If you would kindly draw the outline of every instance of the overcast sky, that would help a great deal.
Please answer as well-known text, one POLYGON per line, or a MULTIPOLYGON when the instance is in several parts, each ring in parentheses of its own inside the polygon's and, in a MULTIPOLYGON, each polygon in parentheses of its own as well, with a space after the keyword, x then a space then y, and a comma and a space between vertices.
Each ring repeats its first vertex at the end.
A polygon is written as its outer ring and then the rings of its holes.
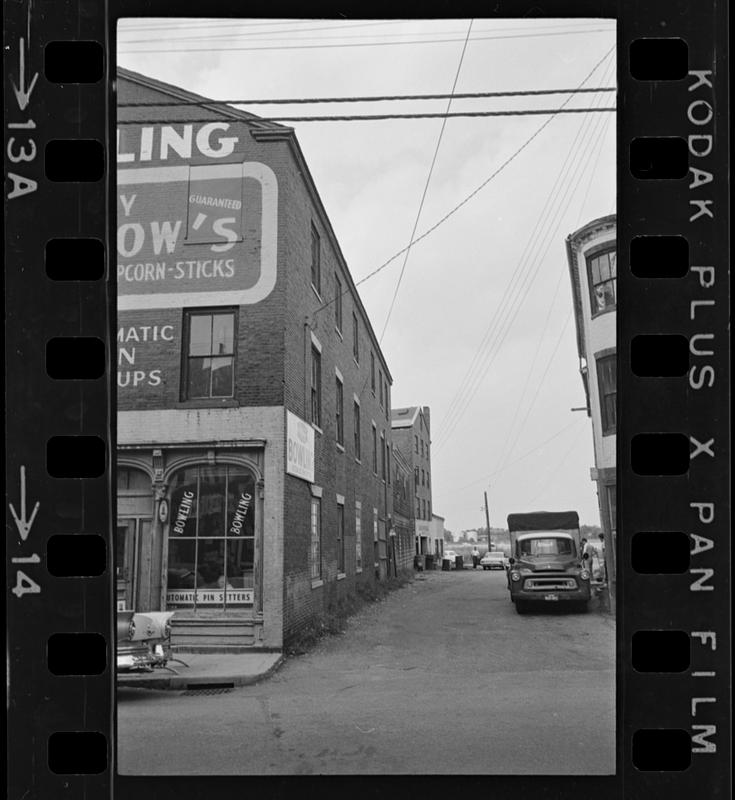
MULTIPOLYGON (((577 509, 584 524, 600 524, 595 487, 589 476, 593 460, 591 423, 584 412, 569 410, 586 404, 578 366, 565 236, 588 221, 615 211, 615 116, 614 112, 558 115, 502 170, 433 232, 412 247, 381 346, 393 376, 392 406, 425 405, 432 409, 433 507, 453 532, 484 525, 483 491, 488 490, 491 526, 504 528, 509 512, 577 509)), ((602 59, 585 87, 615 86, 615 23, 611 20, 474 20, 457 78, 470 20, 407 21, 313 20, 127 20, 119 22, 119 65, 215 99, 317 97, 450 93, 457 77, 455 93, 576 88, 602 59)), ((354 279, 358 281, 409 244, 442 125, 442 119, 292 123, 354 279)), ((550 116, 448 118, 416 231, 420 236, 470 195, 511 157, 550 116)), ((447 100, 307 106, 243 106, 259 115, 445 112, 447 100)), ((377 335, 381 336, 403 264, 403 256, 358 287, 377 335)), ((453 100, 451 110, 557 109, 570 95, 453 100)), ((615 94, 576 94, 567 108, 614 106, 615 94)))

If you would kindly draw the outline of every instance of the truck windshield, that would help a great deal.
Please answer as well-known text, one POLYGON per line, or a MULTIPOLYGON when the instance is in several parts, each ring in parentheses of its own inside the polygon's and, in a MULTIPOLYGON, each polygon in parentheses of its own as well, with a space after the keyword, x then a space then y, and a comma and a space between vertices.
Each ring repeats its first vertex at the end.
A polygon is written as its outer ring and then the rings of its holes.
POLYGON ((574 555, 574 546, 572 540, 564 538, 548 537, 550 538, 540 538, 524 539, 519 541, 519 550, 521 556, 562 555, 574 555))

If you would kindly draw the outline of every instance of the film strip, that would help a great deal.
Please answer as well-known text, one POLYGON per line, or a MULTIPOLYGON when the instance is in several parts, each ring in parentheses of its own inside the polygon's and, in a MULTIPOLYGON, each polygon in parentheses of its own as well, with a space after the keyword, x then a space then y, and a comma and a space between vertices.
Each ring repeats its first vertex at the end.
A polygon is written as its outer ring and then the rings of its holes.
MULTIPOLYGON (((674 4, 660 1, 609 6, 557 3, 543 9, 544 16, 609 14, 618 17, 619 264, 618 373, 620 404, 618 433, 618 742, 616 776, 593 778, 495 777, 495 792, 540 791, 547 797, 572 797, 590 792, 609 798, 719 796, 730 787, 729 694, 729 317, 726 6, 712 1, 674 4)), ((117 17, 151 15, 149 4, 18 1, 5 3, 5 57, 7 489, 6 582, 9 708, 9 797, 30 799, 67 795, 137 797, 202 795, 225 778, 122 778, 114 773, 114 610, 111 464, 115 446, 113 381, 115 297, 109 266, 114 210, 114 30, 117 17)), ((246 786, 276 793, 292 784, 251 778, 246 786)), ((517 4, 494 11, 508 17, 530 13, 517 4)), ((207 16, 234 13, 223 4, 208 4, 207 16)), ((179 6, 158 12, 185 15, 179 6)))

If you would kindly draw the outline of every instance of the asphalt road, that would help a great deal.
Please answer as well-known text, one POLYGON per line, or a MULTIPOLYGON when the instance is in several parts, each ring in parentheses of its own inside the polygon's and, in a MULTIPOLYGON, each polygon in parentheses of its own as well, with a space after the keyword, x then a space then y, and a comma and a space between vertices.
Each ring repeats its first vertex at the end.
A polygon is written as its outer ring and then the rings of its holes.
POLYGON ((307 655, 290 659, 267 681, 212 696, 125 688, 118 691, 118 770, 125 774, 614 774, 615 722, 615 631, 610 615, 570 613, 554 608, 520 617, 509 600, 503 571, 430 572, 355 616, 344 635, 324 639, 307 655))

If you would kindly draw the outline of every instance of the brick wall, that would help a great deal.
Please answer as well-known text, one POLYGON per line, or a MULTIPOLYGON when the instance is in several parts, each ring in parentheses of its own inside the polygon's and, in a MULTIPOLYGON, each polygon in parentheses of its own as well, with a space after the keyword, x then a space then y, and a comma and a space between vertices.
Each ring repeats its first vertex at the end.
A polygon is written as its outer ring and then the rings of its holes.
MULTIPOLYGON (((289 634, 354 590, 359 582, 373 582, 373 508, 385 522, 391 513, 392 489, 381 481, 381 457, 378 453, 378 477, 372 471, 371 422, 375 420, 379 447, 381 432, 391 444, 389 399, 371 391, 370 352, 375 352, 376 367, 388 382, 388 370, 356 294, 344 294, 342 336, 335 329, 334 305, 319 312, 319 307, 334 297, 334 275, 338 273, 344 291, 350 286, 336 240, 295 146, 276 130, 265 131, 265 138, 245 123, 229 119, 228 136, 237 136, 235 151, 225 162, 252 161, 267 165, 275 174, 278 186, 277 277, 274 289, 263 301, 237 308, 236 390, 233 399, 183 402, 181 392, 183 308, 121 311, 118 318, 125 339, 129 330, 147 325, 167 325, 168 339, 137 345, 133 364, 125 366, 129 352, 120 355, 121 371, 154 372, 154 377, 139 378, 133 388, 134 377, 121 376, 117 405, 124 411, 143 409, 283 406, 310 422, 308 385, 312 332, 321 345, 322 407, 321 431, 315 433, 315 485, 322 488, 322 586, 312 587, 309 563, 311 488, 306 482, 286 474, 283 486, 283 580, 284 636, 289 634), (344 497, 346 562, 344 579, 337 580, 337 494, 344 497), (344 379, 344 450, 335 443, 335 367, 344 379), (321 297, 311 288, 311 234, 313 224, 321 242, 321 297), (355 573, 355 500, 362 502, 363 573, 355 573), (362 460, 356 462, 353 441, 353 394, 361 398, 362 460), (352 311, 359 319, 360 363, 353 359, 352 311)), ((121 78, 117 83, 121 102, 150 101, 162 97, 161 93, 121 78)), ((184 121, 189 117, 219 119, 217 114, 204 109, 174 108, 165 110, 166 119, 184 121)), ((121 110, 121 119, 161 120, 161 108, 149 110, 121 110)), ((174 154, 166 161, 167 166, 185 163, 174 154)), ((281 534, 266 527, 264 537, 281 534)), ((155 211, 165 213, 165 203, 155 211)))

